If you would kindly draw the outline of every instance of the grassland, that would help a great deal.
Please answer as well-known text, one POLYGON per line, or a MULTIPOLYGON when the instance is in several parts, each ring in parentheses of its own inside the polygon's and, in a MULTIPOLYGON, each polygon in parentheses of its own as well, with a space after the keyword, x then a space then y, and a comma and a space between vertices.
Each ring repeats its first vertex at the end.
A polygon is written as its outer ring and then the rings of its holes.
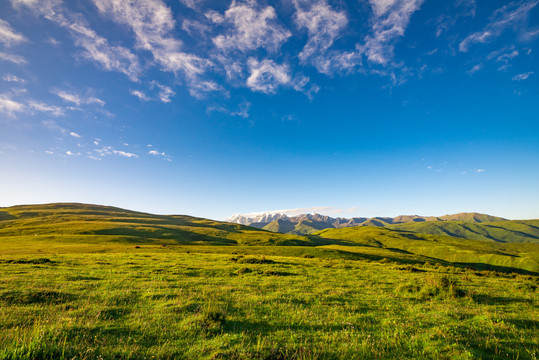
POLYGON ((539 353, 538 275, 525 263, 492 264, 492 256, 536 259, 537 244, 503 244, 372 228, 349 233, 322 232, 310 237, 276 234, 241 226, 182 216, 163 217, 112 208, 64 204, 45 207, 2 208, 0 226, 0 359, 381 359, 536 359, 539 353), (459 252, 455 259, 441 256, 445 253, 459 252), (467 256, 476 259, 475 263, 461 260, 467 256), (439 246, 432 254, 428 246, 439 246), (368 229, 383 231, 369 234, 368 229))
POLYGON ((441 221, 414 223, 406 223, 386 226, 392 229, 410 231, 419 233, 450 236, 476 240, 482 240, 502 242, 535 243, 539 243, 539 220, 532 220, 510 221, 498 221, 482 223, 475 223, 460 221, 441 221))

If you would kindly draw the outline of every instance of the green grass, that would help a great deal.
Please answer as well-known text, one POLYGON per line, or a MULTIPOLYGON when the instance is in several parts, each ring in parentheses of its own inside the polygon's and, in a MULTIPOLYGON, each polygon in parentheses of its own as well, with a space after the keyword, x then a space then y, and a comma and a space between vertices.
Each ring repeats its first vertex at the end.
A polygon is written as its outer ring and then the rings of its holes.
POLYGON ((376 227, 352 227, 340 229, 327 229, 314 234, 324 238, 350 241, 352 246, 330 246, 342 250, 375 254, 382 256, 402 257, 412 259, 416 258, 426 261, 436 262, 441 260, 452 263, 475 267, 482 267, 512 270, 519 269, 539 273, 539 244, 533 244, 499 243, 491 241, 479 241, 447 236, 423 234, 376 227))
POLYGON ((539 354, 538 276, 534 266, 537 262, 537 244, 504 244, 367 227, 326 230, 310 237, 276 234, 242 226, 183 216, 159 216, 97 206, 56 204, 50 206, 4 208, 0 228, 0 359, 536 359, 539 354), (118 234, 112 229, 128 229, 118 234))
POLYGON ((102 253, 39 254, 20 256, 2 256, 0 267, 0 359, 68 358, 73 359, 117 358, 132 359, 152 358, 167 359, 363 359, 367 358, 454 359, 490 358, 535 359, 539 348, 538 338, 537 277, 462 269, 435 265, 403 266, 393 262, 343 259, 323 249, 310 248, 310 257, 300 256, 284 246, 281 256, 260 253, 262 248, 234 246, 234 254, 222 252, 230 247, 190 245, 186 246, 119 248, 102 253))
POLYGON ((398 224, 387 226, 392 229, 411 231, 421 233, 439 235, 445 235, 470 239, 479 240, 487 240, 501 242, 513 242, 522 243, 526 242, 539 243, 539 220, 521 220, 507 221, 499 221, 483 223, 472 223, 460 221, 442 221, 398 224))

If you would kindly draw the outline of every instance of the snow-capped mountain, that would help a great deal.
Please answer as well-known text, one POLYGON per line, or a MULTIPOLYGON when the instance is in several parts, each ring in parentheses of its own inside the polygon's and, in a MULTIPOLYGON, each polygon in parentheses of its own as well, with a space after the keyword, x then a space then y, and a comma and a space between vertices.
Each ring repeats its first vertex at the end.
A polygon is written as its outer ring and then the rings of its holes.
POLYGON ((462 213, 437 217, 429 216, 408 215, 393 217, 377 217, 369 218, 365 217, 343 218, 339 217, 335 218, 329 216, 316 213, 307 213, 291 216, 279 211, 268 211, 259 213, 243 214, 236 214, 225 220, 228 222, 241 224, 272 231, 296 234, 306 234, 329 228, 339 228, 355 226, 385 226, 410 222, 441 221, 453 221, 478 222, 504 220, 503 218, 494 217, 489 215, 474 213, 462 213))
POLYGON ((269 211, 267 212, 256 213, 246 214, 235 214, 225 220, 227 222, 236 223, 244 225, 249 225, 259 223, 264 223, 264 225, 272 222, 276 220, 288 219, 287 215, 282 213, 269 211))

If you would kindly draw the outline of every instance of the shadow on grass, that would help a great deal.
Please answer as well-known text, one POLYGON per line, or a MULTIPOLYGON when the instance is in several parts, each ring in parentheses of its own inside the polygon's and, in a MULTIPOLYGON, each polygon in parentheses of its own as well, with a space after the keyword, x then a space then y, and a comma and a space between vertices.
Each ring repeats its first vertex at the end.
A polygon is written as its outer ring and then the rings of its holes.
POLYGON ((501 273, 512 273, 524 275, 528 275, 539 276, 539 272, 532 271, 511 267, 501 266, 482 263, 463 263, 460 262, 456 263, 451 263, 451 265, 457 267, 461 268, 465 268, 475 270, 484 270, 493 271, 501 273))
POLYGON ((539 322, 538 320, 524 319, 510 319, 506 321, 516 326, 517 328, 522 329, 534 329, 539 330, 539 322))
POLYGON ((184 230, 154 227, 148 228, 122 227, 96 230, 92 231, 84 232, 83 235, 98 235, 123 236, 125 242, 133 244, 153 244, 157 241, 162 240, 172 240, 185 245, 198 242, 203 242, 208 245, 237 245, 236 241, 208 235, 199 234, 184 230))
POLYGON ((512 303, 526 303, 531 304, 534 302, 530 299, 521 298, 515 297, 503 297, 493 296, 482 294, 474 294, 473 299, 476 303, 480 304, 495 305, 504 305, 512 303))

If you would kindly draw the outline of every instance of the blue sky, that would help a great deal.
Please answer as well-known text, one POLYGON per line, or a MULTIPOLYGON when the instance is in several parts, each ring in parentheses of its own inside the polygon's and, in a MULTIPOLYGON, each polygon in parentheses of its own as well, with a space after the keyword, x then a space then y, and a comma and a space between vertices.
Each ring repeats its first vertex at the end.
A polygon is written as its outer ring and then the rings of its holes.
POLYGON ((394 216, 402 214, 437 215, 473 210, 509 218, 539 218, 539 1, 420 0, 282 1, 142 0, 8 0, 0 3, 0 205, 70 201, 103 204, 156 213, 180 213, 222 220, 232 214, 281 209, 298 209, 336 216, 394 216))

